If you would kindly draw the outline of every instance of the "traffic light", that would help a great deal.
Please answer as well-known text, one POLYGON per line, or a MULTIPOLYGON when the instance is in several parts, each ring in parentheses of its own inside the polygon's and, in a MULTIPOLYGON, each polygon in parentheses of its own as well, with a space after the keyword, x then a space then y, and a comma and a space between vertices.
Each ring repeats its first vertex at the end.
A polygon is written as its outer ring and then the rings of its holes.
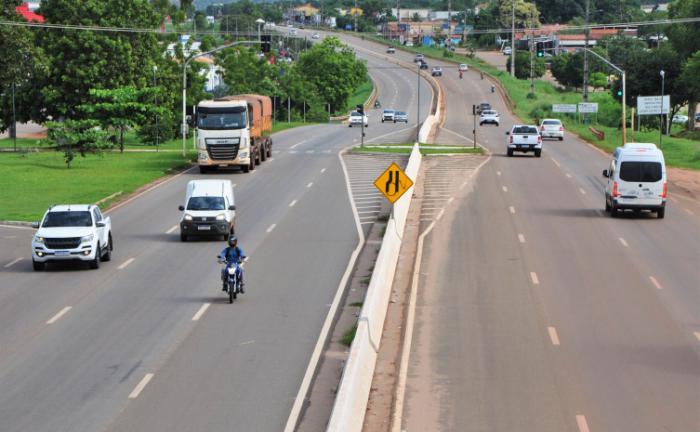
POLYGON ((539 51, 538 49, 537 53, 537 57, 544 57, 544 51, 539 51))
POLYGON ((271 42, 272 36, 270 35, 262 35, 261 38, 261 51, 265 53, 269 53, 271 50, 271 42))
POLYGON ((617 92, 617 96, 620 97, 622 97, 622 91, 620 88, 617 92))
POLYGON ((359 104, 357 105, 356 106, 357 112, 362 115, 364 115, 364 106, 363 104, 359 104))

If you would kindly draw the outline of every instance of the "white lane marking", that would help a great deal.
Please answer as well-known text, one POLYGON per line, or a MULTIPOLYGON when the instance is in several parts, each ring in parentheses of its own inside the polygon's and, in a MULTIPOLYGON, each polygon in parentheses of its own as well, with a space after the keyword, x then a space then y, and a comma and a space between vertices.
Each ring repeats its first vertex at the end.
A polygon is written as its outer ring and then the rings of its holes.
POLYGON ((694 333, 695 337, 699 340, 697 341, 700 341, 700 331, 695 331, 694 333))
POLYGON ((250 341, 246 341, 239 344, 239 346, 247 345, 255 343, 255 340, 248 340, 250 341))
POLYGON ((561 167, 560 163, 555 159, 553 157, 550 159, 554 162, 557 167, 561 167))
POLYGON ((508 190, 509 189, 505 186, 502 187, 503 192, 507 192, 508 190))
POLYGON ((530 276, 533 284, 535 285, 539 285, 539 282, 537 274, 534 272, 530 272, 530 276))
POLYGON ((192 321, 198 321, 201 317, 206 311, 209 308, 210 304, 211 303, 204 303, 192 318, 192 321))
POLYGON ((4 268, 8 268, 17 263, 23 259, 22 257, 19 257, 5 265, 4 268))
POLYGON ((306 187, 309 188, 313 185, 313 182, 309 182, 311 183, 308 183, 306 187))
POLYGON ((497 171, 497 175, 500 176, 501 176, 501 171, 497 171))
POLYGON ((291 154, 295 154, 298 152, 295 150, 289 150, 288 153, 291 154))
POLYGON ((294 199, 291 203, 290 201, 289 207, 293 207, 297 202, 296 198, 295 201, 294 199))
POLYGON ((125 268, 135 260, 136 259, 132 257, 127 260, 119 266, 118 267, 119 271, 120 270, 125 268))
POLYGON ((694 212, 692 210, 685 208, 683 209, 690 215, 694 215, 694 212))
POLYGON ((525 238, 523 234, 518 234, 518 238, 520 242, 521 243, 525 243, 525 238))
POLYGON ((512 205, 511 207, 510 205, 509 210, 511 214, 515 214, 515 209, 512 205))
POLYGON ((649 278, 653 285, 658 289, 662 289, 662 287, 659 282, 658 282, 654 276, 649 276, 649 278))
POLYGON ((326 170, 326 168, 322 168, 324 169, 321 169, 320 173, 323 174, 326 170))
POLYGON ((276 224, 272 224, 266 231, 268 233, 270 233, 276 226, 276 224))
POLYGON ((567 173, 566 174, 567 179, 568 178, 572 178, 571 174, 567 173))
POLYGON ((60 311, 50 319, 45 323, 51 325, 72 309, 72 306, 66 306, 60 311))
POLYGON ((447 202, 449 204, 454 201, 454 197, 450 197, 447 202))
POLYGON ((175 225, 168 230, 167 229, 166 234, 170 234, 175 231, 178 227, 177 223, 176 225, 175 225))
POLYGON ((291 146, 290 145, 290 149, 293 149, 302 144, 306 142, 308 140, 303 140, 299 142, 291 146))
POLYGON ((550 326, 549 328, 548 326, 548 331, 551 341, 552 345, 559 346, 560 344, 559 338, 556 330, 555 327, 550 326))
POLYGON ((315 152, 315 150, 308 150, 307 149, 306 154, 314 154, 315 152))
POLYGON ((131 399, 136 399, 139 395, 150 381, 153 378, 154 374, 152 373, 147 373, 143 378, 129 395, 128 397, 131 399))
POLYGON ((629 247, 628 243, 623 239, 625 238, 619 237, 619 240, 621 244, 625 247, 629 247))
POLYGON ((580 432, 590 432, 586 419, 584 415, 576 415, 576 421, 580 432))
POLYGON ((438 215, 436 216, 436 220, 439 221, 442 217, 444 215, 444 211, 446 210, 442 209, 438 215))
POLYGON ((586 193, 584 189, 583 188, 579 188, 580 193, 585 195, 586 193))

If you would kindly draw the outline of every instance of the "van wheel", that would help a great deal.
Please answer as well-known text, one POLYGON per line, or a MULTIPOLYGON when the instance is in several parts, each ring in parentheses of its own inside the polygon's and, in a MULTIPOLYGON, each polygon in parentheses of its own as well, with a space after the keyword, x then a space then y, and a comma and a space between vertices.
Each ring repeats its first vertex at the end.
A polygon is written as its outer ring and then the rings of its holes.
POLYGON ((508 157, 512 157, 513 155, 513 151, 512 149, 508 149, 507 151, 507 155, 508 157))
POLYGON ((610 214, 612 218, 617 218, 618 216, 618 209, 613 206, 611 206, 610 209, 610 214))
POLYGON ((661 208, 659 209, 658 209, 656 213, 657 213, 657 218, 659 219, 663 219, 665 216, 665 208, 661 208))
POLYGON ((45 269, 45 263, 43 262, 38 262, 33 260, 32 262, 34 271, 41 271, 45 269))

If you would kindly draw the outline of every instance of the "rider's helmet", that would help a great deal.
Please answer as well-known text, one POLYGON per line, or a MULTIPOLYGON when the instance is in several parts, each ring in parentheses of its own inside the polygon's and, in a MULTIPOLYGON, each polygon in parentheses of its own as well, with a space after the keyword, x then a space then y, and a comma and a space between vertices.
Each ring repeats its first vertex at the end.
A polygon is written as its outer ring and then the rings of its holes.
POLYGON ((231 246, 236 246, 237 242, 237 237, 233 235, 231 235, 228 240, 228 244, 231 246))

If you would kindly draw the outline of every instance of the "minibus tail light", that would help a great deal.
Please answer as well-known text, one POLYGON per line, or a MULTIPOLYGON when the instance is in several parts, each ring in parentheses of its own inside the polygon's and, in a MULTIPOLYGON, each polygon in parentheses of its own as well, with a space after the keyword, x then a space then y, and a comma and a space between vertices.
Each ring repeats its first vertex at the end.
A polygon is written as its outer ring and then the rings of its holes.
POLYGON ((667 199, 667 195, 668 189, 667 182, 664 182, 663 189, 663 191, 661 197, 665 199, 666 197, 667 199))
POLYGON ((619 196, 618 187, 618 183, 616 180, 613 184, 613 188, 612 193, 613 197, 617 197, 619 196))

